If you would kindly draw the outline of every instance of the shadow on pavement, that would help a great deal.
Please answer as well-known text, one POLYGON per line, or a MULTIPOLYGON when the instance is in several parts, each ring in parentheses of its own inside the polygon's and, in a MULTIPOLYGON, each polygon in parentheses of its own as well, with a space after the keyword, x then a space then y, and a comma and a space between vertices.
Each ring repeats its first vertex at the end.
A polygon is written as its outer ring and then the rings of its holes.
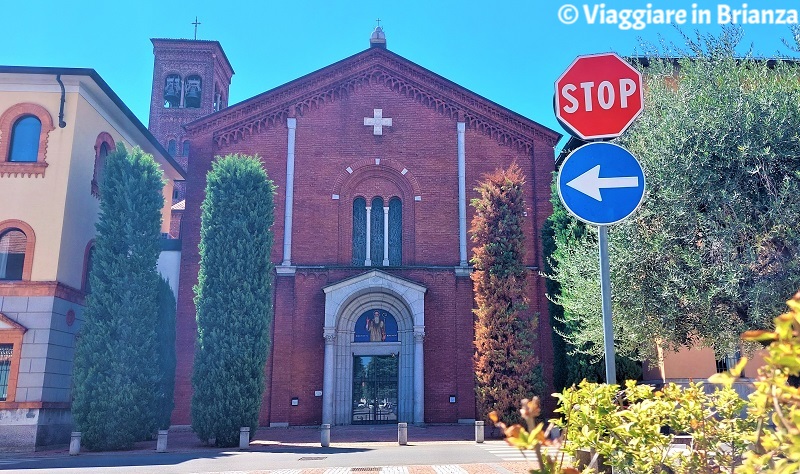
POLYGON ((228 448, 208 448, 204 451, 174 452, 160 453, 143 451, 82 453, 78 456, 58 456, 30 458, 18 463, 0 466, 0 471, 7 469, 22 470, 32 470, 97 468, 112 467, 152 467, 156 469, 160 466, 172 466, 195 460, 204 460, 223 459, 246 453, 253 453, 294 454, 300 457, 305 456, 316 456, 366 452, 372 450, 367 448, 341 447, 331 447, 327 448, 317 447, 285 445, 275 445, 265 449, 232 450, 228 448))

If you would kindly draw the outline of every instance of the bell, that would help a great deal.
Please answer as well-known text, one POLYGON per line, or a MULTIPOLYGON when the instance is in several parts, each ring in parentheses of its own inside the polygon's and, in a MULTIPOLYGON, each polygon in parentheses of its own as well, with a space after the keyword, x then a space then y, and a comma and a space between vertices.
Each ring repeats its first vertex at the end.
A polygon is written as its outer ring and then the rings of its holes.
POLYGON ((199 108, 201 101, 201 79, 188 79, 185 97, 185 106, 191 108, 199 108))
POLYGON ((166 80, 164 90, 164 100, 169 103, 171 107, 177 107, 180 101, 180 78, 176 76, 169 76, 166 80))

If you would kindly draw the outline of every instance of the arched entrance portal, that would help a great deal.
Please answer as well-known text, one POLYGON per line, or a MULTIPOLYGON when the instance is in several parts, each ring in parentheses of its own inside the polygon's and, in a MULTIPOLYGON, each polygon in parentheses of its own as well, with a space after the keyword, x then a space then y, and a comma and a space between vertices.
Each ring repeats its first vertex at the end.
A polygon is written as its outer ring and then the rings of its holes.
POLYGON ((375 270, 325 287, 324 291, 326 295, 324 332, 325 344, 323 395, 323 423, 340 425, 383 421, 424 423, 424 363, 423 356, 425 287, 380 271, 375 270), (362 378, 360 388, 356 388, 359 376, 368 376, 369 364, 381 371, 371 383, 362 378), (378 323, 367 324, 367 317, 373 315, 378 311, 378 323), (374 391, 373 407, 369 409, 368 390, 374 391), (397 402, 388 399, 395 389, 397 402), (396 369, 396 389, 391 384, 396 369), (380 321, 385 337, 381 337, 380 321))

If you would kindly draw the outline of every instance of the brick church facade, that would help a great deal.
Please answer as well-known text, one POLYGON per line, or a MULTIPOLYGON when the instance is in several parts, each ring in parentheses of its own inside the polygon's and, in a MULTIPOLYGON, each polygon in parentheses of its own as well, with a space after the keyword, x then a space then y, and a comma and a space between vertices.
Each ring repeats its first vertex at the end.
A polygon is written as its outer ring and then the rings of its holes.
POLYGON ((473 189, 483 174, 518 162, 526 176, 526 264, 530 269, 529 288, 530 312, 539 318, 536 347, 548 386, 552 388, 552 348, 544 280, 537 272, 541 265, 540 228, 550 213, 550 185, 559 134, 486 99, 386 49, 385 37, 379 26, 373 34, 368 49, 240 103, 226 106, 233 70, 217 41, 153 39, 155 62, 150 119, 150 131, 187 169, 186 187, 175 192, 182 245, 177 321, 177 371, 173 425, 190 424, 191 378, 196 333, 194 292, 199 266, 200 218, 206 175, 216 155, 257 154, 277 187, 272 261, 276 264, 274 311, 271 352, 266 366, 267 382, 260 415, 260 425, 274 426, 392 422, 451 423, 476 419, 473 359, 473 294, 469 263, 472 250, 467 232, 473 213, 468 203, 478 195, 473 189))

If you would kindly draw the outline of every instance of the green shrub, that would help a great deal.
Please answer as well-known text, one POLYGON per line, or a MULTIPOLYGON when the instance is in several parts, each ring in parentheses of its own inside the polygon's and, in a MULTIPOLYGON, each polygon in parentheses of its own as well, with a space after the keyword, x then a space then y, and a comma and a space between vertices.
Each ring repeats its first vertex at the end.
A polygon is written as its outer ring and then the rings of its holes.
POLYGON ((273 241, 271 228, 274 219, 273 186, 257 157, 230 155, 215 161, 207 177, 206 197, 202 205, 200 256, 200 270, 195 288, 198 330, 193 373, 192 427, 204 443, 214 439, 217 446, 234 446, 238 444, 240 427, 249 427, 252 435, 256 430, 264 386, 264 368, 269 350, 269 331, 272 315, 272 265, 270 258, 273 241))
POLYGON ((766 365, 759 369, 755 385, 757 390, 751 395, 748 410, 758 423, 758 430, 750 436, 749 440, 754 444, 753 449, 746 454, 744 464, 737 472, 745 474, 765 473, 782 474, 795 474, 800 472, 800 390, 796 384, 790 383, 790 378, 800 376, 800 292, 787 302, 790 311, 776 318, 774 331, 747 331, 742 338, 750 341, 769 342, 768 355, 765 359, 766 365))
MULTIPOLYGON (((743 359, 732 371, 711 376, 709 381, 717 385, 710 394, 703 383, 693 383, 686 387, 668 384, 659 390, 629 380, 622 391, 615 385, 597 384, 584 381, 557 394, 560 418, 551 422, 564 429, 561 439, 555 443, 547 438, 543 423, 536 424, 534 418, 539 414, 537 400, 533 411, 531 402, 523 400, 522 413, 528 427, 504 426, 495 415, 491 418, 504 430, 508 443, 521 449, 534 451, 537 464, 532 473, 578 473, 576 469, 567 465, 562 457, 549 457, 542 453, 542 446, 557 446, 574 457, 578 449, 588 449, 600 456, 619 473, 685 473, 794 474, 800 471, 800 388, 789 382, 800 375, 800 292, 787 302, 790 311, 776 318, 774 331, 749 331, 742 335, 745 341, 769 343, 766 365, 759 369, 755 389, 746 402, 731 387, 747 361, 743 359), (673 433, 691 435, 691 445, 685 450, 670 449, 673 433)), ((596 465, 585 468, 584 473, 596 472, 596 465)))
POLYGON ((72 411, 77 430, 82 432, 82 443, 87 449, 100 450, 130 448, 135 441, 152 436, 156 427, 155 410, 159 382, 157 340, 156 332, 158 308, 157 299, 158 276, 156 266, 160 250, 161 211, 163 206, 161 170, 151 156, 136 147, 129 153, 121 143, 106 159, 104 180, 101 184, 100 214, 90 276, 91 288, 75 353, 73 376, 74 381, 72 411))

